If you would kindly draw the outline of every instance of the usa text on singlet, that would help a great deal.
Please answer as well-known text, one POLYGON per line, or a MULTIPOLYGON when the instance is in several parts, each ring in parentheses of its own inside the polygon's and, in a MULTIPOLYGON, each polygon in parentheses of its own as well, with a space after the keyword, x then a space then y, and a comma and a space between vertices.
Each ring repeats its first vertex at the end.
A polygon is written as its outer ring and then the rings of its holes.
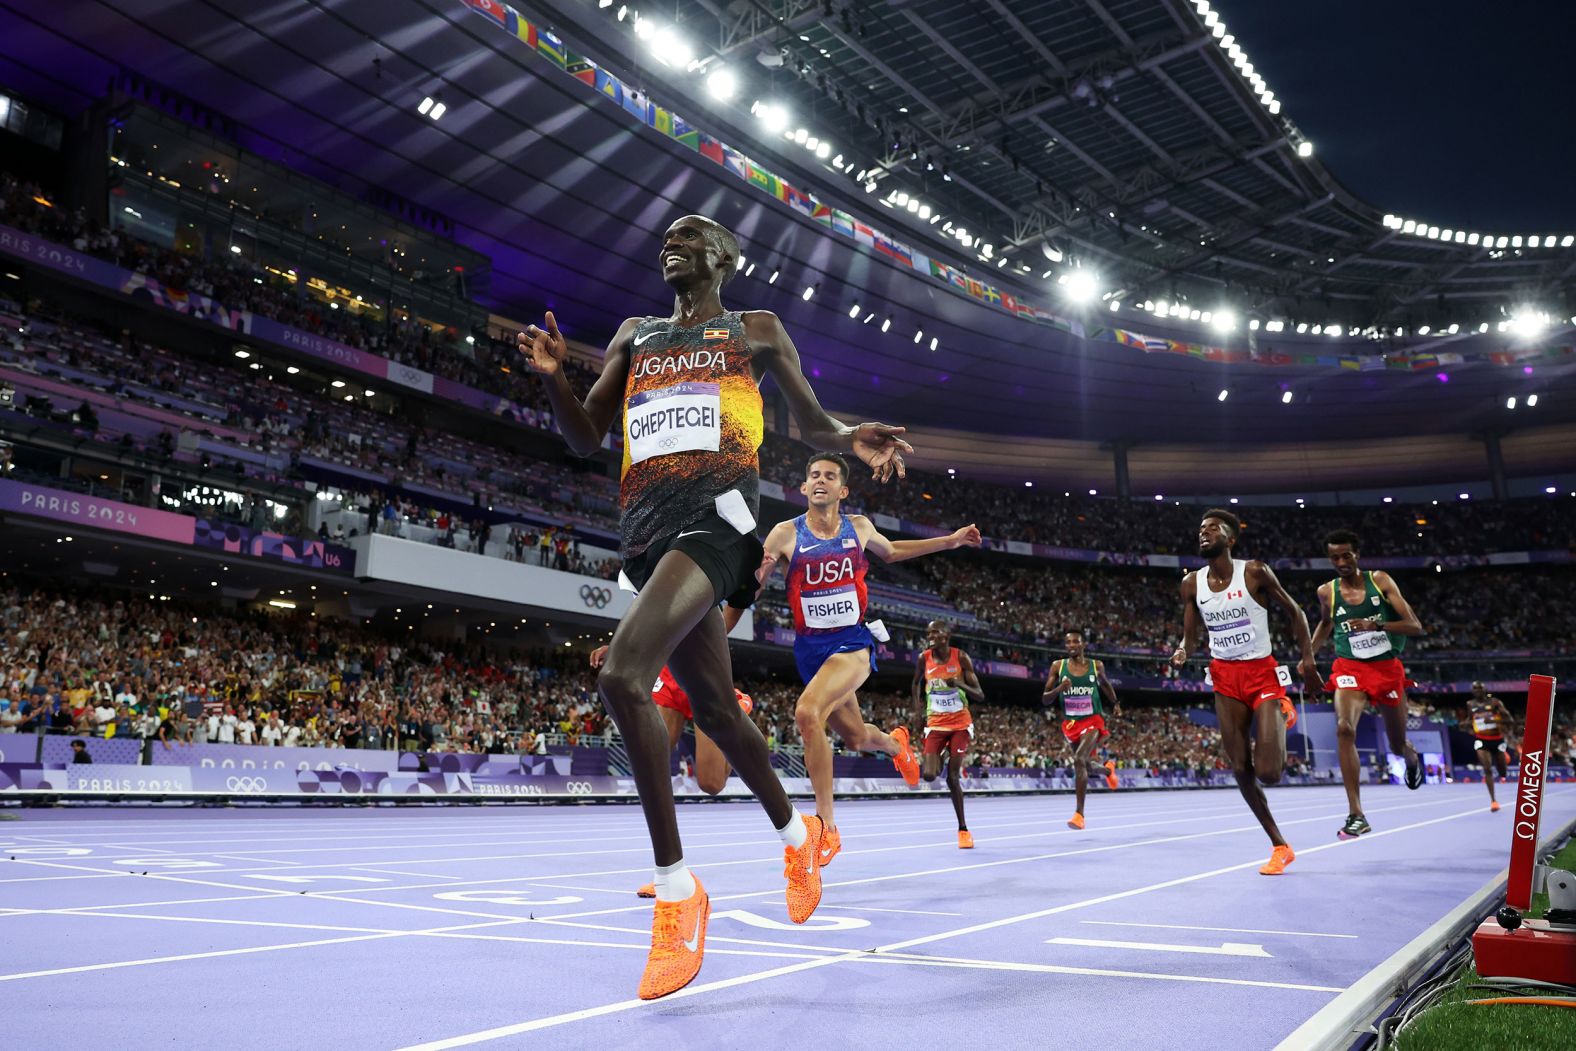
POLYGON ((795 549, 789 563, 787 592, 796 634, 802 636, 838 631, 860 624, 864 618, 867 602, 867 557, 851 519, 846 515, 839 515, 839 531, 836 537, 824 540, 811 532, 805 514, 795 519, 795 549))
POLYGON ((758 451, 763 435, 762 403, 751 365, 753 353, 745 336, 741 312, 731 311, 689 328, 665 318, 643 318, 632 336, 624 399, 624 446, 621 477, 621 552, 627 558, 640 554, 656 539, 676 532, 714 511, 741 533, 754 531, 759 497, 758 451))
POLYGON ((1211 657, 1222 660, 1247 660, 1269 656, 1272 651, 1267 611, 1250 593, 1245 578, 1246 561, 1234 559, 1232 579, 1224 591, 1216 592, 1210 589, 1207 566, 1198 569, 1196 580, 1196 601, 1207 630, 1211 657))

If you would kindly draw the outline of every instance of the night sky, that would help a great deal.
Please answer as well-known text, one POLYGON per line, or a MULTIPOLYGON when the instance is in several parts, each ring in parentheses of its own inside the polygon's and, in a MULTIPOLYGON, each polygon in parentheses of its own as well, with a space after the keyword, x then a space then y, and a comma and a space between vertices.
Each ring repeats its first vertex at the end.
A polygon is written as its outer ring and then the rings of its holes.
POLYGON ((1509 233, 1576 232, 1576 67, 1571 50, 1576 38, 1576 5, 1566 0, 1499 0, 1495 2, 1371 0, 1290 3, 1283 0, 1211 0, 1283 107, 1283 111, 1315 144, 1319 158, 1343 185, 1377 208, 1444 226, 1509 233))

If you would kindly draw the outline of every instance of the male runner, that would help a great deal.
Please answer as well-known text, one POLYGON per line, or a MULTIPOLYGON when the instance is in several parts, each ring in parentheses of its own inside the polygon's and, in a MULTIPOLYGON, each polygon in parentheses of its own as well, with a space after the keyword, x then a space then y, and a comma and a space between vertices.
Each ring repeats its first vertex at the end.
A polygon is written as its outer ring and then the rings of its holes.
POLYGON ((675 297, 671 316, 628 318, 607 347, 601 373, 581 403, 562 371, 569 349, 550 311, 542 328, 530 325, 517 341, 531 368, 541 374, 559 430, 576 455, 593 456, 614 420, 622 413, 621 527, 624 582, 639 595, 617 628, 598 680, 598 691, 625 740, 654 850, 657 895, 651 949, 639 989, 641 998, 660 998, 689 984, 701 967, 710 898, 685 864, 672 797, 666 727, 647 697, 664 663, 691 697, 696 724, 712 739, 759 800, 784 842, 789 919, 802 924, 820 901, 820 822, 797 813, 772 767, 764 739, 733 699, 731 662, 718 604, 734 594, 754 595, 762 553, 755 532, 763 419, 759 382, 772 375, 807 440, 823 447, 852 449, 880 482, 905 475, 903 429, 874 423, 846 426, 824 412, 803 374, 797 350, 776 315, 766 311, 723 311, 719 293, 736 268, 740 248, 733 234, 711 219, 691 215, 676 220, 663 235, 658 263, 675 297))
POLYGON ((1301 654, 1299 673, 1316 690, 1319 684, 1306 617, 1264 562, 1233 559, 1232 550, 1242 529, 1237 515, 1222 509, 1206 510, 1198 531, 1199 549, 1208 564, 1185 577, 1180 588, 1184 608, 1182 637, 1172 657, 1173 666, 1184 667, 1201 627, 1207 631, 1211 660, 1207 682, 1212 682, 1222 742, 1241 793, 1273 844, 1272 856, 1259 871, 1265 875, 1281 875, 1296 856, 1279 831, 1260 786, 1279 783, 1285 766, 1285 732, 1297 719, 1285 689, 1291 678, 1273 657, 1267 606, 1273 601, 1289 616, 1301 654), (1257 743, 1250 743, 1250 733, 1257 729, 1257 743))
POLYGON ((1508 777, 1508 756, 1509 750, 1508 731, 1513 725, 1512 717, 1508 709, 1500 699, 1488 694, 1484 682, 1474 681, 1471 686, 1472 692, 1468 702, 1476 753, 1484 772, 1484 778, 1491 801, 1491 813, 1500 810, 1495 791, 1495 777, 1508 777))
MULTIPOLYGON (((670 749, 677 748, 686 724, 693 720, 690 700, 665 665, 652 689, 652 700, 657 707, 668 730, 670 749)), ((727 760, 715 743, 697 727, 695 731, 695 755, 694 770, 698 787, 708 795, 717 796, 726 785, 729 769, 727 760)), ((591 651, 589 662, 592 669, 601 668, 610 647, 603 645, 591 651)), ((734 693, 742 711, 748 716, 753 708, 753 699, 735 686, 734 693)), ((723 615, 726 630, 731 631, 743 611, 727 606, 723 615)), ((641 885, 636 896, 653 899, 656 895, 655 883, 641 885)))
POLYGON ((865 515, 842 515, 839 505, 848 495, 848 465, 841 455, 819 452, 809 459, 801 490, 810 504, 806 514, 774 526, 765 541, 763 584, 779 561, 787 565, 787 597, 795 627, 795 659, 805 687, 795 707, 795 719, 803 742, 805 765, 815 793, 816 811, 824 826, 820 862, 827 865, 840 849, 840 836, 834 821, 833 756, 826 730, 829 724, 851 750, 886 752, 908 784, 917 786, 920 767, 911 750, 907 727, 899 726, 887 733, 864 721, 855 692, 876 668, 876 640, 865 623, 867 596, 865 578, 870 554, 889 564, 981 542, 980 532, 972 524, 940 538, 892 541, 882 535, 865 515))
POLYGON ((1119 786, 1114 760, 1102 763, 1092 758, 1102 739, 1110 736, 1103 717, 1101 695, 1110 702, 1113 717, 1119 715, 1119 702, 1113 686, 1106 677, 1102 662, 1087 658, 1085 640, 1081 629, 1067 631, 1064 641, 1069 656, 1056 662, 1051 669, 1042 698, 1042 705, 1053 705, 1060 699, 1062 710, 1061 730, 1074 749, 1076 811, 1066 824, 1077 831, 1085 828, 1084 807, 1090 773, 1104 777, 1108 788, 1115 791, 1119 786))
POLYGON ((1406 739, 1406 673, 1400 657, 1408 636, 1422 635, 1423 627, 1393 580, 1383 571, 1361 571, 1359 567, 1361 540, 1351 530, 1335 530, 1325 538, 1326 553, 1338 576, 1317 589, 1322 615, 1311 645, 1316 654, 1333 634, 1337 658, 1325 687, 1334 690, 1339 760, 1349 806, 1349 816, 1337 834, 1339 839, 1352 839, 1371 831, 1359 799, 1360 762, 1356 744, 1356 731, 1361 714, 1370 703, 1376 705, 1384 723, 1391 753, 1406 756, 1406 786, 1414 791, 1424 783, 1424 768, 1414 748, 1406 739))
POLYGON ((917 723, 923 726, 923 778, 932 782, 940 771, 940 756, 948 752, 947 783, 958 823, 958 845, 960 849, 973 849, 974 841, 966 825, 961 778, 963 760, 973 736, 973 720, 967 704, 982 701, 983 693, 969 655, 950 645, 950 627, 939 621, 931 621, 927 627, 928 648, 918 655, 911 689, 917 723))

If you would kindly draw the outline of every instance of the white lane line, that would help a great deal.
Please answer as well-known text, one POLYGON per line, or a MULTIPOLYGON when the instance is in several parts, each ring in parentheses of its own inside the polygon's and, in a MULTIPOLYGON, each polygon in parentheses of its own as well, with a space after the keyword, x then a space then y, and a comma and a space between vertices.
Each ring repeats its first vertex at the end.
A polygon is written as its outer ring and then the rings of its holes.
POLYGON ((1003 962, 950 957, 934 957, 915 954, 861 953, 839 961, 853 963, 941 965, 956 967, 1058 974, 1112 977, 1239 986, 1325 993, 1341 993, 1341 987, 1329 987, 1305 984, 1166 973, 1096 968, 1086 968, 1062 965, 1003 962))
POLYGON ((930 911, 914 909, 891 909, 866 906, 836 905, 822 903, 817 909, 838 909, 863 912, 892 913, 903 915, 917 915, 951 917, 960 917, 965 914, 953 912, 930 911))
POLYGON ((1170 929, 1236 933, 1247 933, 1286 936, 1344 939, 1358 939, 1358 935, 1322 932, 1294 931, 1263 929, 1250 929, 1192 925, 1098 920, 1082 920, 1081 923, 1091 925, 1118 926, 1157 929, 1170 929))
POLYGON ((1133 950, 1223 956, 1261 958, 1273 958, 1260 944, 1226 942, 1217 947, 1208 946, 1075 938, 1067 937, 1054 937, 1046 940, 1046 944, 1053 944, 1097 948, 1109 948, 1133 950))
MULTIPOLYGON (((852 952, 688 987, 658 1001, 626 1000, 409 1046, 399 1051, 441 1051, 534 1031, 726 989, 879 954, 890 954, 916 946, 990 930, 1193 882, 1261 865, 1262 861, 1257 856, 1253 860, 1046 909, 910 939, 866 951, 852 952)), ((1373 839, 1481 813, 1483 808, 1475 806, 1470 810, 1371 833, 1357 840, 1333 842, 1308 849, 1305 854, 1338 847, 1356 847, 1373 839)), ((1241 984, 1236 982, 1195 977, 1177 979, 1218 984, 1241 984)), ((1321 989, 1316 991, 1340 992, 1339 988, 1321 989)))
POLYGON ((134 967, 190 960, 205 959, 383 939, 421 933, 430 933, 501 925, 500 923, 471 924, 437 928, 424 932, 420 931, 364 934, 347 937, 203 952, 102 963, 0 975, 0 982, 134 967))

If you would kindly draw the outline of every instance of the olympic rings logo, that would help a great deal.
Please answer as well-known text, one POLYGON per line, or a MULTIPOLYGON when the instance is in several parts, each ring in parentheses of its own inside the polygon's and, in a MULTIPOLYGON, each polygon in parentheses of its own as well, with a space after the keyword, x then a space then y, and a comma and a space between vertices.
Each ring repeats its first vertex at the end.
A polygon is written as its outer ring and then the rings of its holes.
POLYGON ((659 442, 660 447, 667 449, 673 449, 679 444, 679 440, 675 435, 661 439, 659 442))
POLYGON ((265 778, 249 776, 232 776, 227 779, 226 786, 228 790, 233 791, 251 793, 260 793, 267 790, 267 782, 265 778))
POLYGON ((594 608, 600 610, 608 606, 612 600, 612 591, 608 588, 584 584, 579 591, 579 595, 583 603, 589 608, 594 608))
POLYGON ((589 795, 593 793, 593 787, 591 783, 580 781, 567 781, 565 787, 566 794, 577 795, 589 795))

